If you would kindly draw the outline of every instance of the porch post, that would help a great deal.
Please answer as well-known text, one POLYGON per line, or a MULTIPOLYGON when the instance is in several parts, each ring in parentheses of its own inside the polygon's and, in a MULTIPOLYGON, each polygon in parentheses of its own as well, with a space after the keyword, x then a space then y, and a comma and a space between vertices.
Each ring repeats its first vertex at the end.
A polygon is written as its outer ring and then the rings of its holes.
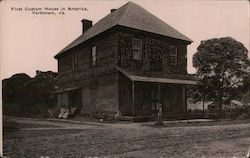
POLYGON ((132 99, 133 113, 133 118, 135 114, 135 110, 134 107, 135 109, 134 96, 134 81, 132 79, 132 99))
POLYGON ((159 82, 158 86, 159 94, 159 102, 161 105, 161 84, 159 82))
POLYGON ((205 118, 205 112, 204 109, 205 111, 204 106, 205 98, 203 94, 202 106, 203 112, 203 118, 205 118))
POLYGON ((156 124, 159 125, 163 125, 162 112, 163 112, 162 108, 161 99, 161 85, 159 82, 158 87, 159 93, 158 91, 159 98, 159 102, 157 103, 158 111, 156 120, 156 124))
POLYGON ((182 90, 183 88, 183 109, 185 113, 187 109, 186 108, 186 97, 185 86, 184 84, 182 90))
POLYGON ((183 85, 183 109, 185 114, 186 114, 188 120, 188 113, 187 106, 186 93, 186 85, 183 85))

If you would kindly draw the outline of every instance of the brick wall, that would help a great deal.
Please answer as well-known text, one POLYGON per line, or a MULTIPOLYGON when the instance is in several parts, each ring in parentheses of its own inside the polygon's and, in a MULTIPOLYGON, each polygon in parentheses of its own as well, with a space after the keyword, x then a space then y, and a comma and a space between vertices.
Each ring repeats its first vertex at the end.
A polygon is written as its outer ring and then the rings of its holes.
POLYGON ((187 46, 183 44, 177 43, 172 43, 171 41, 161 40, 154 38, 145 36, 141 36, 135 35, 131 33, 120 32, 119 34, 120 38, 120 52, 119 57, 120 55, 119 62, 121 67, 132 71, 145 71, 143 72, 151 71, 152 65, 152 63, 157 63, 153 61, 156 60, 160 59, 162 62, 162 68, 163 68, 161 72, 168 73, 173 73, 186 74, 187 72, 187 62, 186 60, 187 46), (132 38, 134 37, 141 38, 143 42, 143 48, 142 61, 133 60, 132 51, 132 38), (175 66, 171 65, 169 59, 170 59, 169 54, 170 46, 176 46, 178 50, 177 63, 175 66))
POLYGON ((113 73, 115 74, 103 76, 102 78, 98 78, 97 81, 98 82, 97 84, 98 86, 91 92, 93 92, 92 99, 95 103, 91 104, 96 106, 96 110, 97 112, 112 113, 116 113, 118 110, 119 99, 118 85, 118 77, 117 73, 113 73))
POLYGON ((132 84, 130 80, 128 78, 121 74, 119 74, 119 109, 122 115, 127 116, 132 116, 133 109, 131 108, 133 108, 132 101, 132 84))
POLYGON ((117 66, 118 42, 118 33, 114 33, 107 36, 101 38, 97 38, 88 44, 88 46, 79 46, 79 48, 75 49, 70 53, 68 55, 58 59, 59 64, 58 87, 63 90, 63 89, 73 87, 80 87, 81 91, 82 113, 107 112, 116 112, 118 108, 118 78, 115 69, 116 64, 117 66), (96 65, 92 66, 91 63, 91 47, 96 44, 96 59, 97 57, 96 65))
POLYGON ((73 52, 69 52, 68 55, 65 56, 58 59, 59 74, 59 84, 65 84, 68 82, 76 82, 79 80, 88 80, 92 77, 95 77, 105 75, 112 73, 112 69, 117 65, 118 39, 118 33, 114 33, 110 35, 103 38, 98 38, 89 43, 88 46, 83 46, 73 50, 73 52), (96 44, 97 54, 97 62, 95 66, 91 66, 91 47, 96 44))
POLYGON ((82 114, 89 113, 104 113, 113 114, 117 112, 118 110, 119 101, 118 94, 118 78, 117 73, 113 73, 113 74, 108 75, 97 78, 93 78, 90 85, 87 87, 82 87, 82 114))

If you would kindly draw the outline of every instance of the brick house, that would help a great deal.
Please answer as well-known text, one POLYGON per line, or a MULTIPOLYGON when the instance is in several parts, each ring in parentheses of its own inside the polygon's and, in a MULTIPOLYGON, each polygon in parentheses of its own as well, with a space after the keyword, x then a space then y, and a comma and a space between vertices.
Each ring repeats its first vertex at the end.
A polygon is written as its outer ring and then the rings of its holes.
POLYGON ((149 118, 154 116, 157 111, 157 102, 163 104, 163 117, 168 118, 179 118, 184 116, 187 108, 186 103, 186 90, 185 85, 196 84, 193 76, 187 74, 187 45, 193 41, 133 2, 129 2, 118 9, 112 9, 111 13, 92 26, 92 21, 82 19, 83 33, 54 57, 58 60, 58 88, 56 92, 59 106, 66 105, 77 106, 81 113, 100 113, 113 114, 120 112, 123 117, 134 119, 139 118, 149 118))

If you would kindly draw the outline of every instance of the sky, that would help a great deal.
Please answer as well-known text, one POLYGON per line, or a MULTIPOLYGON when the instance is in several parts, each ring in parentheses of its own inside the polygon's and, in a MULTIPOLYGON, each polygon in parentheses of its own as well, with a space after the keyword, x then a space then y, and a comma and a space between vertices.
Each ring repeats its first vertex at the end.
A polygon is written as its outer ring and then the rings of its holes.
MULTIPOLYGON (((103 0, 93 1, 87 0, 77 1, 23 1, 12 1, 4 0, 0 2, 0 64, 1 79, 10 77, 16 73, 25 73, 34 78, 36 70, 46 71, 51 70, 57 72, 57 62, 53 57, 61 50, 65 47, 82 33, 82 27, 81 20, 84 19, 92 20, 94 24, 101 19, 110 13, 110 9, 118 8, 128 2, 127 0, 103 0), (41 8, 44 10, 45 7, 54 8, 66 7, 66 11, 63 15, 56 11, 56 15, 34 15, 31 10, 33 8, 41 8), (84 8, 82 10, 74 11, 67 11, 68 7, 84 8), (18 8, 22 8, 21 12, 18 8)), ((194 73, 195 69, 192 66, 192 57, 200 43, 201 40, 224 37, 232 37, 243 44, 249 51, 250 45, 250 39, 249 1, 230 1, 225 0, 221 1, 217 0, 207 1, 179 0, 175 1, 159 0, 131 0, 147 10, 194 41, 188 47, 188 73, 194 73)))

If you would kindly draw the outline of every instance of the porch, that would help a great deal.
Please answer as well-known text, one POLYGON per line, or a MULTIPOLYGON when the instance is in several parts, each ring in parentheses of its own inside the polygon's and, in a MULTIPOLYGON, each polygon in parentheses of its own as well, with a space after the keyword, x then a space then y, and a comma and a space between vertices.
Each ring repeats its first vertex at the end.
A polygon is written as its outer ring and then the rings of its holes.
POLYGON ((79 87, 75 87, 71 88, 66 88, 62 90, 55 91, 54 94, 58 95, 57 96, 57 101, 58 107, 77 107, 79 109, 81 106, 81 88, 79 87))
POLYGON ((119 80, 119 109, 122 115, 122 119, 126 120, 139 121, 143 121, 154 120, 158 112, 159 108, 158 104, 161 104, 163 112, 163 119, 168 120, 182 119, 186 119, 187 109, 186 85, 191 84, 197 84, 197 81, 193 80, 176 79, 172 79, 155 77, 148 77, 142 76, 132 75, 122 69, 119 68, 120 73, 119 80))

